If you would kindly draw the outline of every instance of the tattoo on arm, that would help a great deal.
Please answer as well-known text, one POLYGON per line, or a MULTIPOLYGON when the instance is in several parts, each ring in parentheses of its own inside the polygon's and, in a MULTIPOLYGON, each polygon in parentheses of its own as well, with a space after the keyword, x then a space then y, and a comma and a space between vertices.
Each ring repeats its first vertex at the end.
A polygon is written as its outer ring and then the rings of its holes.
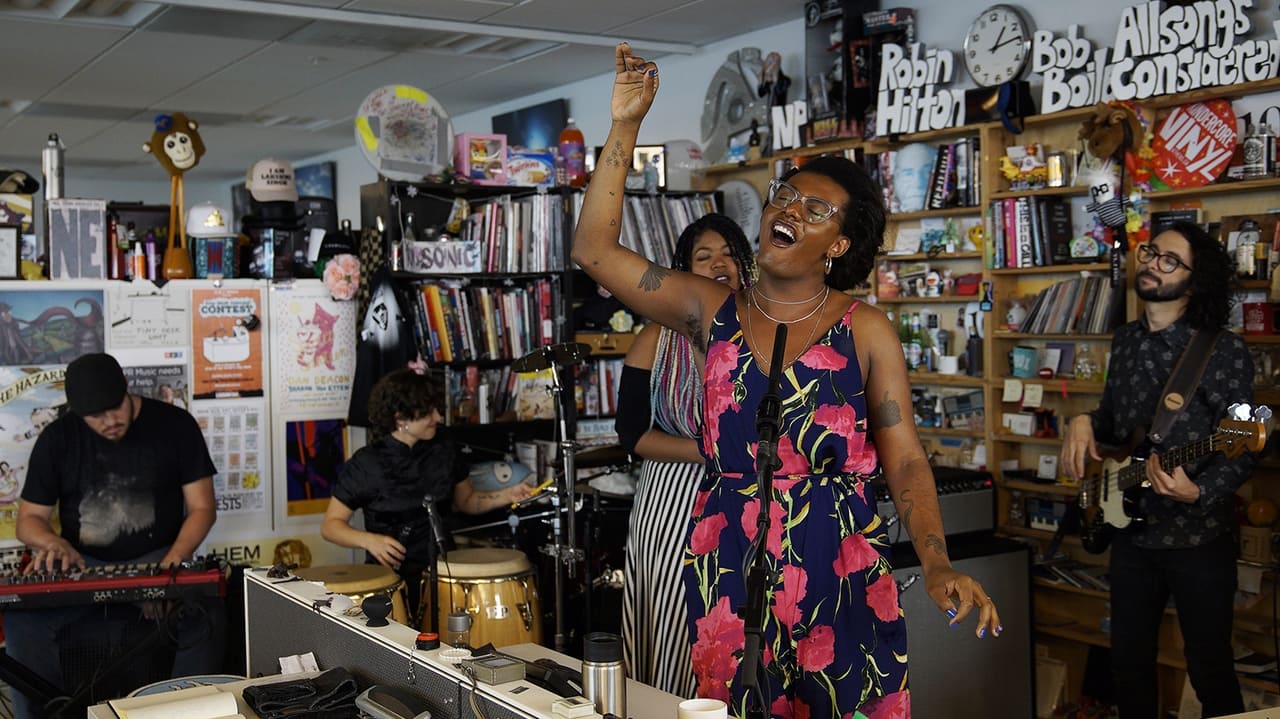
POLYGON ((902 414, 898 402, 890 398, 886 390, 883 402, 872 410, 872 420, 876 428, 888 428, 898 425, 902 420, 902 414))
POLYGON ((650 261, 646 270, 640 280, 638 287, 644 291, 651 292, 659 290, 663 282, 672 272, 668 269, 650 261))
POLYGON ((901 520, 909 535, 911 531, 911 525, 910 525, 912 514, 914 510, 914 501, 910 497, 911 489, 905 489, 899 495, 898 502, 901 507, 899 511, 901 520))
POLYGON ((606 158, 606 164, 613 167, 623 166, 624 167, 629 166, 626 158, 621 141, 616 141, 610 149, 606 158))
POLYGON ((938 556, 946 556, 947 552, 945 542, 942 538, 934 534, 930 534, 925 538, 924 543, 925 546, 933 550, 938 556))

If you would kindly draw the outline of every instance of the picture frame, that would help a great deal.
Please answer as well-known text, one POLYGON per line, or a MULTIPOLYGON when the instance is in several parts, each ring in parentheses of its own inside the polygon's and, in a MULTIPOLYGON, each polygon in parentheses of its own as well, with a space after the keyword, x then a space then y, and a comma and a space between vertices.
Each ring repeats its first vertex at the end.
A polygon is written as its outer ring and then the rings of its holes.
POLYGON ((21 279, 20 268, 21 244, 22 226, 18 224, 0 224, 0 279, 21 279))
POLYGON ((295 182, 299 197, 321 197, 336 200, 336 162, 329 161, 295 167, 295 182))
POLYGON ((666 189, 665 145, 639 145, 634 148, 632 168, 643 173, 645 166, 651 159, 655 161, 658 177, 658 186, 661 191, 666 189))

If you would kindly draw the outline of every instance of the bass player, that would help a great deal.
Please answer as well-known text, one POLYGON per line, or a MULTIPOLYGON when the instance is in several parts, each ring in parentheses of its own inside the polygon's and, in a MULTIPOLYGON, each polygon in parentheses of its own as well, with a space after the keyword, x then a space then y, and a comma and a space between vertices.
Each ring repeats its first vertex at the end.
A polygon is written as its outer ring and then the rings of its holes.
POLYGON ((1237 552, 1232 496, 1249 476, 1257 456, 1246 452, 1233 459, 1214 453, 1181 467, 1162 467, 1160 453, 1209 437, 1232 404, 1252 401, 1253 364, 1243 339, 1224 328, 1233 298, 1234 264, 1225 248, 1194 223, 1178 222, 1136 250, 1135 292, 1144 302, 1142 316, 1120 327, 1114 334, 1108 375, 1099 407, 1073 418, 1065 430, 1061 459, 1066 475, 1082 481, 1088 459, 1100 460, 1099 443, 1119 443, 1148 429, 1175 365, 1198 331, 1217 334, 1198 385, 1192 385, 1172 426, 1147 457, 1144 470, 1149 489, 1141 489, 1137 505, 1141 518, 1115 533, 1110 560, 1112 630, 1111 661, 1121 719, 1156 719, 1158 710, 1157 649, 1159 628, 1169 596, 1173 598, 1184 640, 1188 676, 1208 718, 1243 712, 1240 686, 1234 670, 1231 640, 1237 552))

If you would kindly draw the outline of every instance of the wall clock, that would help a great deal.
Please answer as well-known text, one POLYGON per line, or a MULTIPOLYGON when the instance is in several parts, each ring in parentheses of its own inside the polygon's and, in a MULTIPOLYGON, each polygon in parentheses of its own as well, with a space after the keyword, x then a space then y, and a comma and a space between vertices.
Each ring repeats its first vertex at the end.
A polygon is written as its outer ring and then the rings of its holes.
POLYGON ((1033 28, 1028 18, 1016 7, 1005 4, 996 4, 982 11, 970 24, 963 43, 963 58, 966 69, 978 85, 984 87, 994 87, 1018 78, 1029 61, 1033 28))

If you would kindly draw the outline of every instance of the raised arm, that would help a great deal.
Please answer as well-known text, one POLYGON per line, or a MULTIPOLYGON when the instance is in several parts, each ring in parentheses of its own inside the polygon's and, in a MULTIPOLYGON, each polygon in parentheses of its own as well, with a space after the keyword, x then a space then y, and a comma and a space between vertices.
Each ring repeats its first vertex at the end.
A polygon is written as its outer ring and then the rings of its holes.
POLYGON ((725 298, 726 287, 709 279, 663 267, 619 245, 623 212, 625 181, 641 123, 652 103, 659 85, 657 65, 631 54, 629 45, 621 42, 615 49, 615 83, 613 88, 611 129, 585 195, 581 216, 574 236, 572 256, 585 272, 631 309, 683 334, 703 350, 705 322, 725 298))

